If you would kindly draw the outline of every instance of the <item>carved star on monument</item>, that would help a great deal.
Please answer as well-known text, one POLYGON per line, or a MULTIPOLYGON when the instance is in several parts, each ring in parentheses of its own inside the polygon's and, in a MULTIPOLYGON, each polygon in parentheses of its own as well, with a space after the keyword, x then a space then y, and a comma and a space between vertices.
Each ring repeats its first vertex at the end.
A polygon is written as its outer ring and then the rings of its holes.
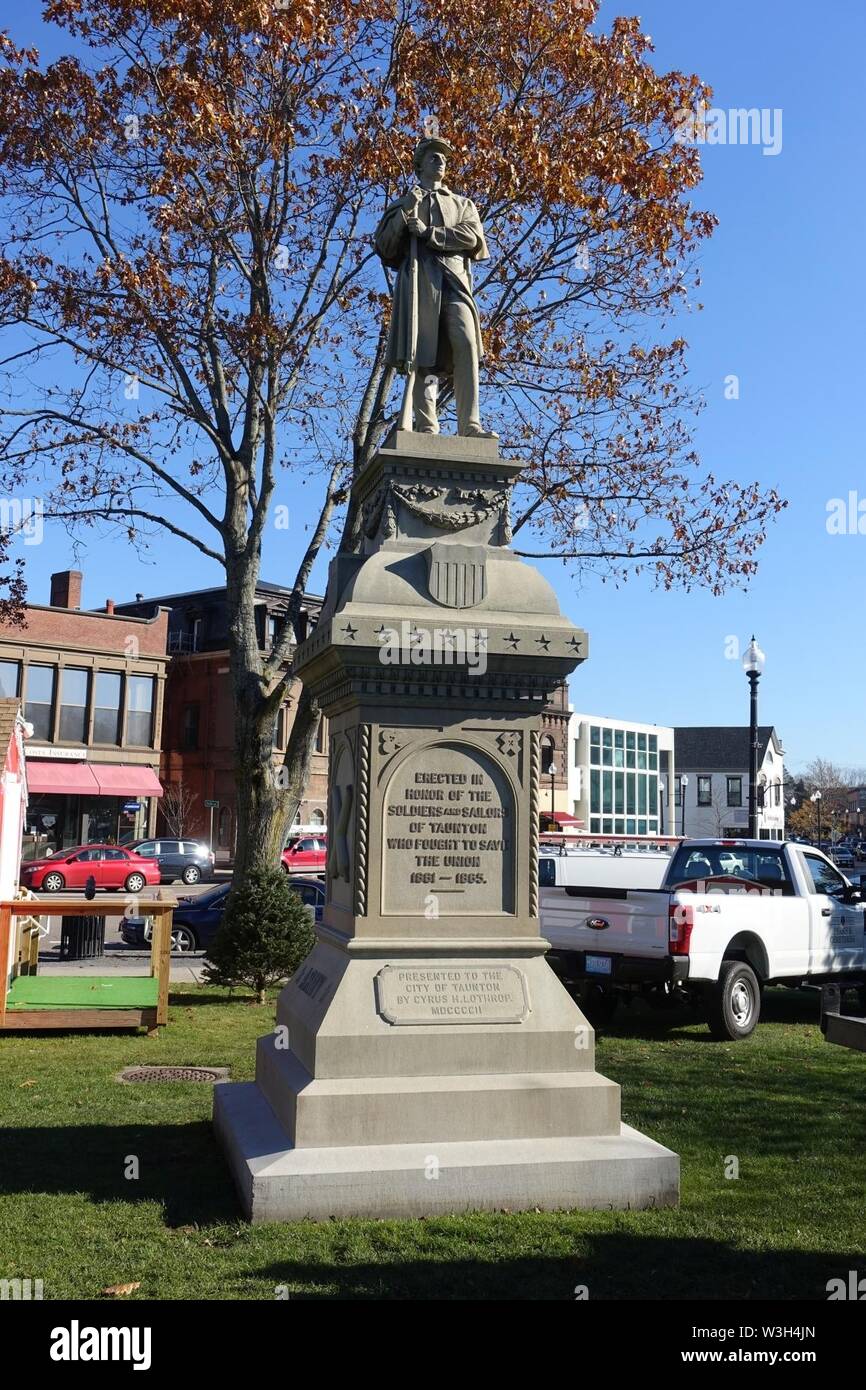
POLYGON ((357 636, 358 629, 354 627, 349 622, 342 630, 348 639, 354 641, 356 634, 357 636))
POLYGON ((547 639, 546 635, 542 634, 539 638, 535 639, 536 643, 546 651, 548 650, 551 644, 549 639, 547 639))
POLYGON ((511 645, 515 651, 521 639, 511 632, 504 640, 511 645))
POLYGON ((579 652, 581 648, 582 644, 580 640, 575 638, 571 638, 567 644, 572 647, 575 652, 579 652))

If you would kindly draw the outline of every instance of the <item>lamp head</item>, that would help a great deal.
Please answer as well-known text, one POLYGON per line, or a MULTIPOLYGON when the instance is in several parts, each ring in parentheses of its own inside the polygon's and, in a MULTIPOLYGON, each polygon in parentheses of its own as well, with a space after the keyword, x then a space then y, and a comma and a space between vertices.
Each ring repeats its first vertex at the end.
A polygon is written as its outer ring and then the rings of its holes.
POLYGON ((761 675, 763 671, 765 662, 765 655, 759 647, 753 634, 750 643, 745 652, 742 659, 743 667, 747 674, 761 675))

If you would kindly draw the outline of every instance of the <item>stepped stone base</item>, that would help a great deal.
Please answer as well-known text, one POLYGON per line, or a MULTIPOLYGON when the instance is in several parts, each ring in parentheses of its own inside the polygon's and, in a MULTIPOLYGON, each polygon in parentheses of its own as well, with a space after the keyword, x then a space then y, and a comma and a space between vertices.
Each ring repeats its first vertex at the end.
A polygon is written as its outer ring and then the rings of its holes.
POLYGON ((421 976, 491 973, 511 994, 503 1007, 517 1022, 435 1023, 413 1021, 416 1004, 381 995, 381 983, 395 967, 393 958, 376 950, 353 955, 321 940, 293 980, 282 991, 277 1008, 278 1029, 258 1039, 255 1083, 221 1084, 215 1088, 214 1122, 247 1215, 252 1221, 318 1219, 340 1216, 415 1217, 445 1212, 596 1207, 630 1208, 677 1203, 680 1162, 675 1154, 621 1123, 619 1086, 595 1070, 594 1033, 541 954, 539 939, 520 950, 473 951, 461 957, 427 954, 408 963, 421 976), (396 1024, 384 1017, 392 1005, 403 1011, 396 1024))
POLYGON ((629 1208, 676 1205, 679 1193, 679 1160, 676 1154, 624 1124, 615 1133, 587 1136, 294 1148, 256 1083, 226 1083, 215 1086, 214 1123, 247 1216, 252 1222, 318 1220, 334 1217, 413 1218, 445 1213, 491 1210, 629 1208))

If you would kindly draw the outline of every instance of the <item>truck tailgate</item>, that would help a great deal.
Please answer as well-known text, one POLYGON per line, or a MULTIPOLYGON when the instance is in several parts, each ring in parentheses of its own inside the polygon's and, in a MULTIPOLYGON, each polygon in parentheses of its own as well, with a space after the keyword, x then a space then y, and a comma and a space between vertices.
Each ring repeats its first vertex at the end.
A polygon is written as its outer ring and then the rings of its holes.
POLYGON ((576 950, 662 959, 669 951, 669 914, 670 893, 665 890, 610 890, 600 895, 578 896, 566 887, 550 887, 541 890, 541 935, 557 950, 576 950), (587 924, 591 919, 599 925, 592 927, 587 924))

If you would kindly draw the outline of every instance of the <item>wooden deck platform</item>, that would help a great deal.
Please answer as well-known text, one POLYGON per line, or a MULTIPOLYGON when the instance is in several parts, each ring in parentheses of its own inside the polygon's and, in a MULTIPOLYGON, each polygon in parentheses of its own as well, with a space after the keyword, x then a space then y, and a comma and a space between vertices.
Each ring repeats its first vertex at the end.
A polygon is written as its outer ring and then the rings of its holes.
POLYGON ((144 900, 140 908, 154 918, 150 976, 96 975, 85 973, 39 976, 37 972, 38 942, 37 917, 52 915, 118 915, 128 906, 128 900, 109 896, 89 902, 73 899, 3 902, 0 906, 0 962, 6 956, 9 940, 18 920, 19 938, 11 977, 0 992, 0 1030, 85 1029, 126 1029, 144 1026, 151 1032, 167 1022, 172 913, 176 903, 174 899, 144 900))

